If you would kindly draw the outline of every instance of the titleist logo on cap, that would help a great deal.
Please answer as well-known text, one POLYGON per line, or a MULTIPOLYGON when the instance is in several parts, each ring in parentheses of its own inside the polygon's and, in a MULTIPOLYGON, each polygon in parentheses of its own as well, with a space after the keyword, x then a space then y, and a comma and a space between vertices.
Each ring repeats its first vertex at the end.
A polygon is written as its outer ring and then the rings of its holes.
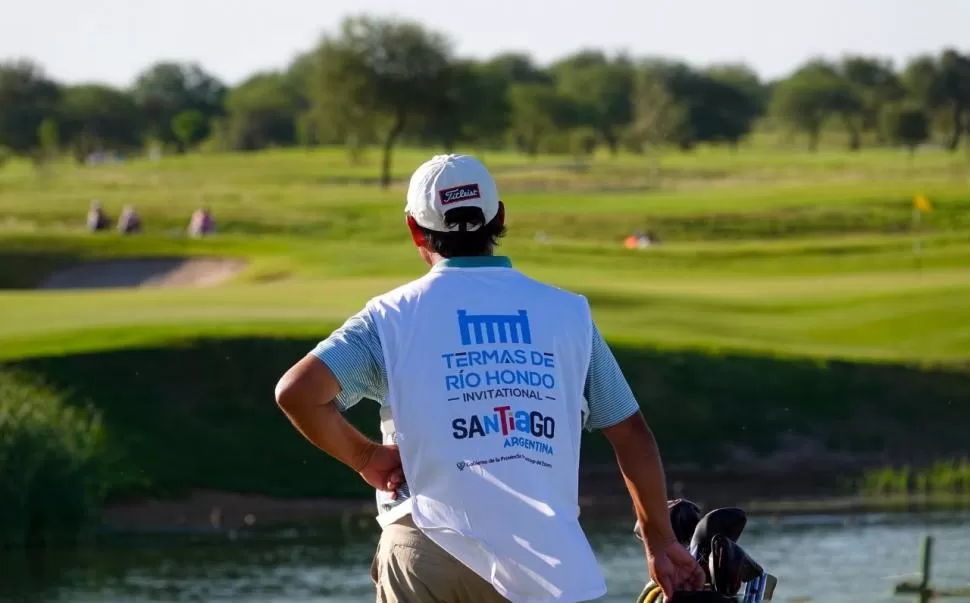
POLYGON ((440 190, 438 193, 442 205, 446 205, 462 201, 481 198, 479 187, 477 183, 467 184, 440 190))

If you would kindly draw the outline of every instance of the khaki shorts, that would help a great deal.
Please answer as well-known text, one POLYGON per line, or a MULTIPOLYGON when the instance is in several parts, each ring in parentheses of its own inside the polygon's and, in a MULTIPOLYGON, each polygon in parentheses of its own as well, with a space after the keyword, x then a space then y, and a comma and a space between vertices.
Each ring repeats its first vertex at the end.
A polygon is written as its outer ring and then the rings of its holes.
POLYGON ((376 603, 509 603, 490 584, 433 542, 418 529, 408 515, 384 528, 372 563, 371 574, 376 586, 376 603))

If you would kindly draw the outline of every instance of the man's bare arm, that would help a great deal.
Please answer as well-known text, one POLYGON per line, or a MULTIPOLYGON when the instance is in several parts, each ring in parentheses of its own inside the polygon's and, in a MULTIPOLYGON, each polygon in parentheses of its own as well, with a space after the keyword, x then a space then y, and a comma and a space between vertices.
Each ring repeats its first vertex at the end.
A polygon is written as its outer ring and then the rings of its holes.
POLYGON ((676 540, 669 518, 665 477, 661 459, 654 435, 639 410, 623 421, 602 431, 615 450, 617 461, 633 503, 636 516, 642 528, 648 550, 660 550, 676 540))
POLYGON ((297 430, 312 443, 319 448, 358 472, 365 467, 379 445, 366 437, 348 422, 332 402, 340 392, 339 382, 328 367, 313 355, 307 355, 287 371, 278 382, 275 392, 277 404, 297 430))

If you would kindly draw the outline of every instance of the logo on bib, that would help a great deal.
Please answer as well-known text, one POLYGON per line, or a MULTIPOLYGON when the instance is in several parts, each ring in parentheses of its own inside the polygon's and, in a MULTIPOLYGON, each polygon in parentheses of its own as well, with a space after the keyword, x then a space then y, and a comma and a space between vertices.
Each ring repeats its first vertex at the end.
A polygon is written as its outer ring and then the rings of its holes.
POLYGON ((449 204, 481 198, 479 186, 477 182, 444 189, 438 192, 440 201, 442 205, 449 205, 449 204))
POLYGON ((552 445, 540 440, 552 440, 555 436, 555 419, 536 411, 514 410, 509 406, 495 406, 493 414, 473 415, 468 418, 460 417, 452 420, 453 438, 461 440, 498 434, 506 437, 504 448, 525 448, 549 455, 555 454, 552 445))
POLYGON ((514 343, 531 344, 532 340, 527 310, 519 310, 516 314, 476 315, 469 314, 464 310, 458 310, 458 323, 462 346, 502 343, 514 343))

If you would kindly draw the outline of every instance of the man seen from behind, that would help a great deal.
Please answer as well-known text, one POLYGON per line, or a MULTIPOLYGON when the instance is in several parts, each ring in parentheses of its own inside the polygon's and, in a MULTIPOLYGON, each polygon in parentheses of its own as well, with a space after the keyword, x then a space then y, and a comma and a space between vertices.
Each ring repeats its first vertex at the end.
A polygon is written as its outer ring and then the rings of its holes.
POLYGON ((703 585, 703 571, 675 538, 668 515, 664 474, 656 442, 622 373, 595 325, 586 298, 536 281, 515 269, 507 257, 492 255, 505 230, 505 209, 493 179, 484 165, 469 155, 437 155, 419 167, 410 181, 405 209, 407 226, 420 257, 431 268, 424 276, 369 301, 366 306, 283 375, 275 390, 278 404, 296 428, 313 444, 358 472, 376 490, 382 534, 371 568, 379 603, 577 602, 598 599, 606 593, 606 584, 579 521, 578 480, 581 430, 601 430, 612 444, 644 535, 649 573, 669 597, 676 590, 695 590, 703 585), (364 397, 379 402, 383 444, 370 441, 340 415, 364 397))

